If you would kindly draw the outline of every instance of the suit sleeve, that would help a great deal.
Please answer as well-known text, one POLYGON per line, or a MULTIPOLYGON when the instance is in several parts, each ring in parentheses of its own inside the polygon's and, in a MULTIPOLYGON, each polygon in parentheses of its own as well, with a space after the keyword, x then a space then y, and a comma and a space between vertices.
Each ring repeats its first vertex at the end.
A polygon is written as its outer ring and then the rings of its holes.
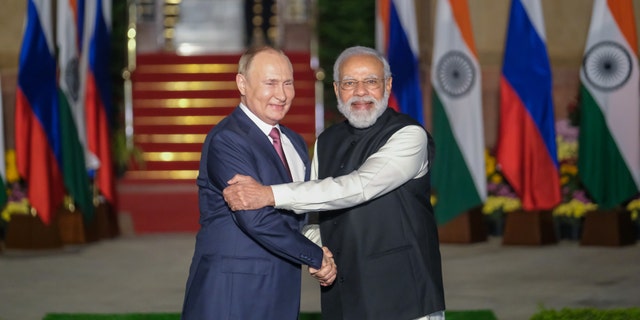
POLYGON ((268 154, 260 155, 262 149, 255 145, 263 142, 248 140, 246 136, 232 131, 223 131, 206 143, 207 153, 206 165, 208 190, 217 193, 215 199, 221 202, 215 210, 224 210, 226 214, 231 215, 236 224, 249 236, 272 253, 296 264, 308 265, 315 268, 321 268, 323 254, 322 249, 307 238, 291 225, 291 221, 301 222, 302 217, 297 217, 291 212, 278 210, 273 207, 267 207, 257 210, 240 211, 234 212, 227 206, 222 197, 221 192, 227 185, 226 181, 230 180, 234 174, 238 173, 250 176, 262 183, 269 184, 281 182, 277 177, 274 167, 278 163, 271 163, 268 154), (285 219, 286 214, 294 217, 285 219))

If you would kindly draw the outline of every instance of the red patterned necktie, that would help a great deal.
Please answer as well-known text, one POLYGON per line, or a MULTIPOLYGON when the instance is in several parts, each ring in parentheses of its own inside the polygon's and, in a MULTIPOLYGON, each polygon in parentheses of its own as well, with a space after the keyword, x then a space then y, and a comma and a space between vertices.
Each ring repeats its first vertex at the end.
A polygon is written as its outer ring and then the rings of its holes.
POLYGON ((280 132, 278 128, 274 127, 269 134, 269 137, 271 137, 273 141, 273 145, 276 151, 280 157, 283 164, 288 173, 290 178, 291 178, 291 174, 282 146, 280 138, 280 132))

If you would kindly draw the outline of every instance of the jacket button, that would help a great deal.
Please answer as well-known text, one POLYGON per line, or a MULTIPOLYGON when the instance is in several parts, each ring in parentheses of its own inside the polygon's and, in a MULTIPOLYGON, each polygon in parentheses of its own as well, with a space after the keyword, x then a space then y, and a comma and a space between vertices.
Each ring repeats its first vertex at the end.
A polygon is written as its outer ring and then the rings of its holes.
POLYGON ((345 281, 344 277, 340 277, 339 280, 340 283, 344 283, 344 279, 345 281))

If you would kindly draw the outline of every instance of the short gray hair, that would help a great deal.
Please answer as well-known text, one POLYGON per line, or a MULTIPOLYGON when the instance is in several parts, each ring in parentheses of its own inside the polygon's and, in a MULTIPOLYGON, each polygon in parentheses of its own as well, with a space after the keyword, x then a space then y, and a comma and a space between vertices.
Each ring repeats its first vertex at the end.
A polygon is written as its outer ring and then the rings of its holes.
POLYGON ((238 65, 238 73, 246 76, 256 55, 262 52, 272 51, 279 54, 285 58, 288 63, 292 71, 293 69, 291 62, 287 55, 281 50, 271 46, 266 45, 262 46, 256 46, 248 48, 245 52, 240 58, 238 65))
POLYGON ((374 49, 368 47, 360 46, 354 46, 346 49, 339 55, 334 64, 333 71, 333 80, 336 82, 340 81, 339 69, 342 64, 347 58, 358 55, 368 55, 376 57, 380 61, 382 62, 384 69, 384 77, 388 78, 392 76, 389 64, 385 57, 381 53, 374 49))

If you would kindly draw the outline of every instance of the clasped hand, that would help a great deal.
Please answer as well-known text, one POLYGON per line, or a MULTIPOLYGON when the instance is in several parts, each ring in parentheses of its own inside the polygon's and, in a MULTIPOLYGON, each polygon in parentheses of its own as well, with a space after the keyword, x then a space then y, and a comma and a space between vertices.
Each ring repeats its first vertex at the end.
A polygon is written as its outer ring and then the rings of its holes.
POLYGON ((321 268, 317 269, 309 267, 309 271, 312 277, 313 277, 318 281, 321 286, 330 286, 336 278, 337 272, 337 267, 333 258, 331 251, 326 247, 322 247, 323 251, 323 262, 321 268))
MULTIPOLYGON (((256 210, 268 206, 274 206, 275 204, 273 193, 269 186, 265 186, 259 183, 251 177, 237 174, 232 179, 228 181, 229 186, 223 190, 223 196, 228 205, 233 211, 244 210, 256 210)), ((319 282, 321 286, 328 286, 332 284, 336 277, 337 273, 337 267, 334 260, 333 255, 327 247, 322 247, 323 251, 323 260, 320 269, 309 267, 310 274, 319 282)))

